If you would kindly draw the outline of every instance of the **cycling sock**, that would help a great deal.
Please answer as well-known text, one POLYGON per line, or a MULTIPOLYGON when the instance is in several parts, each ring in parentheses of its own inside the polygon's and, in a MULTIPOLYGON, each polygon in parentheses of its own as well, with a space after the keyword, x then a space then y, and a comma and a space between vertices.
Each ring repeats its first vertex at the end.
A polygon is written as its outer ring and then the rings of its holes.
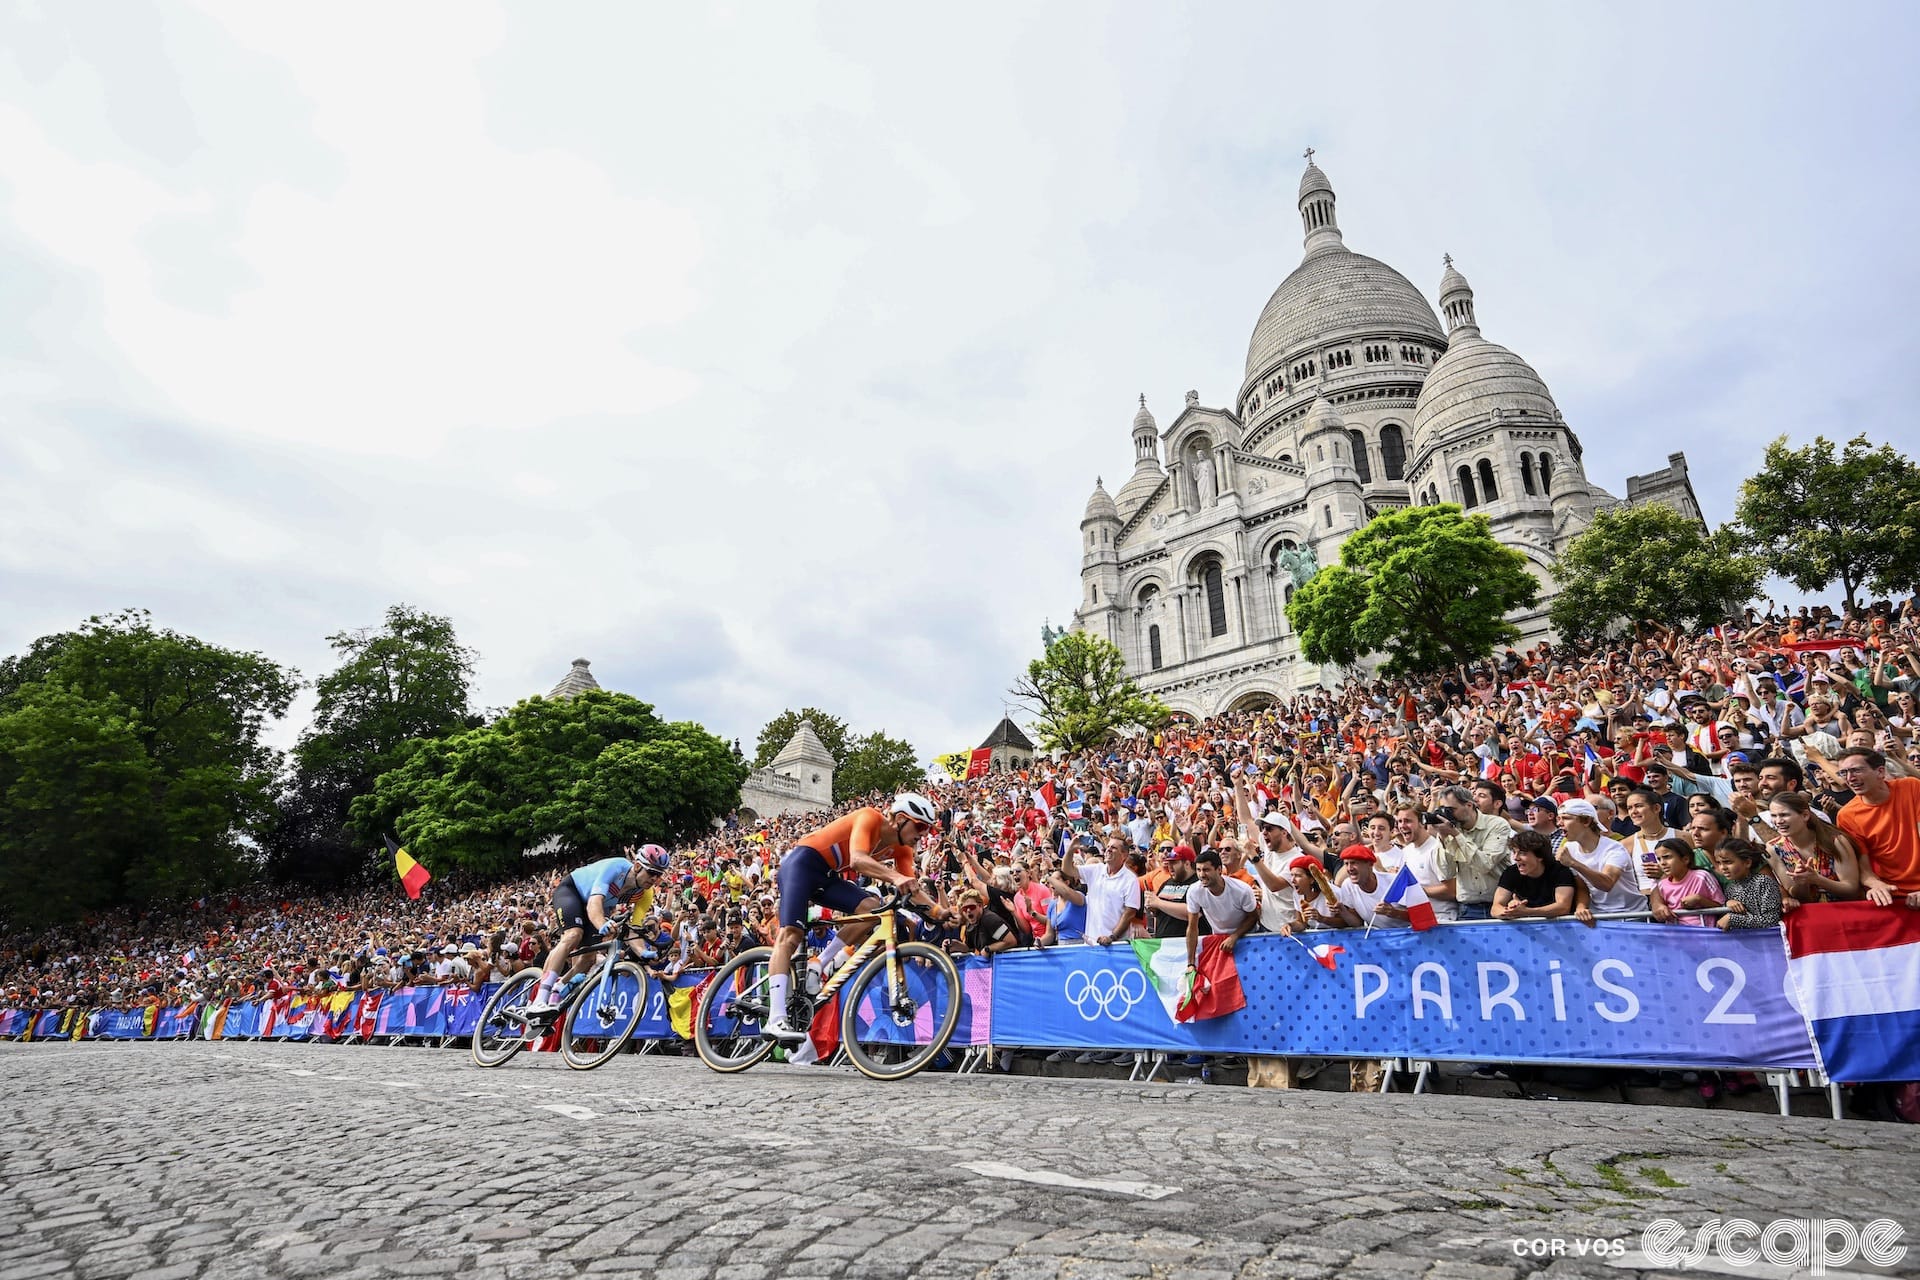
POLYGON ((816 954, 822 974, 830 973, 838 958, 846 952, 846 944, 837 934, 816 954))
POLYGON ((555 973, 543 971, 536 989, 534 1003, 549 1003, 559 976, 555 973))
POLYGON ((771 1006, 770 1018, 775 1021, 785 1022, 790 989, 790 975, 769 975, 769 990, 771 1006))

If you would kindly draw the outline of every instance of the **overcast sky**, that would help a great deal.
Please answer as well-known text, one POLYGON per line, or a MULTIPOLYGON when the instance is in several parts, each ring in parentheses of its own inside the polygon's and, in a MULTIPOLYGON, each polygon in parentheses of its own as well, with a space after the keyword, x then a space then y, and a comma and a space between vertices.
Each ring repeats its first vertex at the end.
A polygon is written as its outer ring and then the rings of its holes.
MULTIPOLYGON (((1448 251, 1473 284, 1482 329, 1539 369, 1607 489, 1685 449, 1710 520, 1719 523, 1771 435, 1868 435, 1914 451, 1920 7, 1855 5, 971 5, 460 5, 7 6, 0 15, 0 653, 98 612, 142 604, 164 625, 324 673, 327 633, 373 622, 396 600, 448 614, 480 656, 476 700, 494 707, 549 688, 583 655, 603 684, 747 742, 782 707, 815 703, 933 753, 977 744, 1002 713, 1004 690, 1079 599, 1077 523, 1095 476, 1124 480, 1137 394, 1168 424, 1191 387, 1210 406, 1234 402, 1254 319, 1301 254, 1294 195, 1308 144, 1336 187, 1347 245, 1393 264, 1432 297, 1448 251)), ((291 742, 311 705, 305 698, 275 736, 291 742)))

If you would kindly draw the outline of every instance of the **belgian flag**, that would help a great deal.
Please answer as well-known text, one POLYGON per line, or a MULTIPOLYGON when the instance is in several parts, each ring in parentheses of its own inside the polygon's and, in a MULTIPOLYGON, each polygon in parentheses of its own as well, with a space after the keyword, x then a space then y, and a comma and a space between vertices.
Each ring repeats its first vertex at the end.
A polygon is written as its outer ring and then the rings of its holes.
POLYGON ((383 837, 388 850, 394 856, 397 874, 410 899, 418 900, 422 889, 431 879, 430 873, 390 837, 383 837))

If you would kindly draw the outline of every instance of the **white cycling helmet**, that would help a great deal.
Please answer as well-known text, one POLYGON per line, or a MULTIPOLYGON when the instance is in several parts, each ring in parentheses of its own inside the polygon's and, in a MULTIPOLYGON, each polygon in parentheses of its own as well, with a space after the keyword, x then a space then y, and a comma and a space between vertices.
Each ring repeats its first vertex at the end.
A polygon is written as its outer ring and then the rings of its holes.
POLYGON ((904 792, 897 795, 892 804, 890 812, 897 814, 904 814, 930 828, 937 828, 939 824, 937 813, 931 801, 919 793, 904 792))

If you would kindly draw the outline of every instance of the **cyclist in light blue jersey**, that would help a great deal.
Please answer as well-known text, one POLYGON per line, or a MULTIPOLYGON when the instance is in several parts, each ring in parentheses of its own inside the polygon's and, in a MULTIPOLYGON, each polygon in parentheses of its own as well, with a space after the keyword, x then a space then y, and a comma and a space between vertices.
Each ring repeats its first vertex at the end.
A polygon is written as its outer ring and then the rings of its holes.
MULTIPOLYGON (((654 889, 668 868, 669 856, 661 846, 648 844, 631 857, 619 856, 600 860, 573 871, 556 886, 551 899, 559 919, 561 934, 547 957, 533 1001, 524 1010, 532 1018, 555 1012, 554 993, 574 951, 590 933, 600 937, 612 929, 608 919, 614 906, 631 900, 635 914, 643 919, 651 907, 654 889)), ((628 942, 637 956, 645 957, 639 942, 628 942)))

